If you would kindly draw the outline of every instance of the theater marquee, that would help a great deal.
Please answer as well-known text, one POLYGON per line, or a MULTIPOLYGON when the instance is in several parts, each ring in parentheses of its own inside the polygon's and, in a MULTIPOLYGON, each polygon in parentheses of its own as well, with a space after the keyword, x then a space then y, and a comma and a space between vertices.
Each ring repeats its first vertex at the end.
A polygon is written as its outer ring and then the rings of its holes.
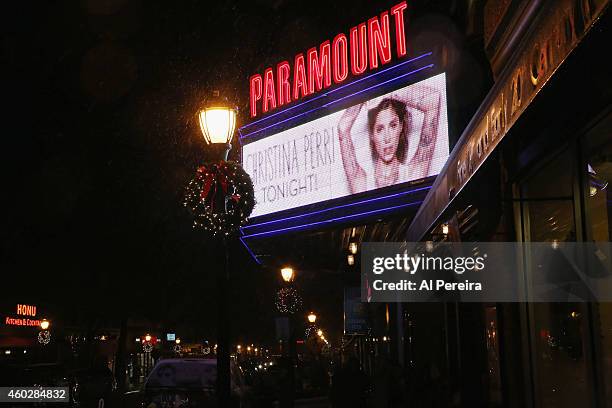
POLYGON ((409 182, 438 174, 448 157, 449 148, 446 105, 445 74, 441 74, 354 105, 342 110, 244 145, 242 153, 244 167, 253 181, 257 203, 251 216, 255 217, 409 182))

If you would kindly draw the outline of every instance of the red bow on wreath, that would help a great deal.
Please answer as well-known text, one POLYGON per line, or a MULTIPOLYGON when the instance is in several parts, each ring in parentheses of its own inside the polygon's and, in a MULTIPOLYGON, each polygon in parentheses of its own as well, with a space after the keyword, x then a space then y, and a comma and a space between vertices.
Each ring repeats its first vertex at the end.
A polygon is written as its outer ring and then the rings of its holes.
MULTIPOLYGON (((233 187, 232 176, 228 167, 224 161, 220 161, 219 163, 214 163, 208 166, 202 166, 197 169, 197 173, 204 174, 200 196, 201 200, 209 204, 214 212, 215 208, 217 189, 217 184, 220 184, 223 195, 225 198, 228 193, 229 186, 233 187)), ((240 200, 240 194, 232 194, 229 198, 236 203, 240 200)), ((224 200, 225 204, 228 202, 224 200)))

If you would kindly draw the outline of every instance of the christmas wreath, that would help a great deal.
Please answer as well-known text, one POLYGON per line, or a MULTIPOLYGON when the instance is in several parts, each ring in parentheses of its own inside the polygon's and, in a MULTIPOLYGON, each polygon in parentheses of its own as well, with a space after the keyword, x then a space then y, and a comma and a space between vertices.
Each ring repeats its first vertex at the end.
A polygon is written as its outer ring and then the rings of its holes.
POLYGON ((294 287, 288 286, 289 287, 284 287, 278 290, 276 298, 276 306, 278 311, 283 314, 292 314, 300 310, 302 306, 302 299, 298 292, 294 287))
POLYGON ((245 224, 255 205, 253 185, 250 177, 238 163, 230 161, 221 161, 199 167, 186 189, 184 204, 192 212, 194 219, 193 224, 195 228, 201 228, 215 235, 220 234, 228 235, 237 231, 241 226, 245 224))

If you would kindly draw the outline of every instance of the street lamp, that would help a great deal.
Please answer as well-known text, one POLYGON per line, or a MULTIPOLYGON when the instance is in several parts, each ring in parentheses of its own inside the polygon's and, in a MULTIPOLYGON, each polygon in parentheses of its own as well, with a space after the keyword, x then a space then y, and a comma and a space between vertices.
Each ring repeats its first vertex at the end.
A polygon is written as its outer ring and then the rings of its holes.
POLYGON ((317 317, 312 311, 307 317, 309 323, 311 324, 315 324, 317 317))
POLYGON ((226 160, 231 147, 231 143, 236 125, 237 109, 231 106, 226 99, 220 97, 219 91, 213 91, 213 95, 207 102, 207 106, 199 110, 197 115, 202 133, 207 144, 223 149, 221 159, 226 160))
MULTIPOLYGON (((222 241, 224 256, 224 269, 217 272, 217 288, 216 292, 218 308, 217 325, 218 332, 217 337, 218 348, 215 347, 217 358, 217 393, 219 406, 228 406, 230 402, 231 385, 230 378, 230 320, 228 312, 229 290, 229 250, 227 241, 224 237, 222 241)), ((236 125, 237 115, 237 109, 230 104, 227 99, 220 96, 219 91, 214 90, 211 97, 206 101, 206 105, 197 112, 197 116, 202 134, 209 148, 216 156, 216 160, 227 161, 236 125)), ((225 210, 227 213, 227 202, 225 210)))
POLYGON ((40 324, 41 329, 43 330, 47 330, 49 328, 50 324, 49 320, 43 319, 40 324))
POLYGON ((320 328, 317 332, 317 334, 319 337, 323 337, 323 332, 320 328))
POLYGON ((287 283, 289 283, 293 281, 294 277, 294 273, 293 268, 289 267, 283 267, 281 270, 281 275, 283 280, 287 283))
POLYGON ((301 307, 301 299, 298 293, 291 283, 296 276, 292 267, 286 266, 281 268, 281 276, 286 286, 280 289, 277 295, 277 307, 280 312, 286 315, 288 330, 288 355, 285 361, 287 365, 287 373, 288 379, 286 392, 282 393, 281 403, 281 407, 286 408, 292 408, 294 405, 295 379, 294 365, 297 360, 297 356, 295 332, 294 313, 301 307))
POLYGON ((444 223, 443 225, 442 223, 442 234, 445 235, 445 236, 449 234, 449 227, 448 223, 444 223))
POLYGON ((349 266, 353 266, 355 262, 355 259, 353 254, 349 254, 347 257, 347 262, 349 266))

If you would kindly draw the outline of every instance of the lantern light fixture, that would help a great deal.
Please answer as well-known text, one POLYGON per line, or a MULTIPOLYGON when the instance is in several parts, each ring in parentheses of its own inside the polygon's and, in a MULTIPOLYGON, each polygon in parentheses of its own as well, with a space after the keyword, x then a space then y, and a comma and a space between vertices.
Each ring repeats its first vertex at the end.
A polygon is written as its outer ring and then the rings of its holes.
POLYGON ((226 99, 221 97, 219 91, 215 90, 210 98, 206 102, 204 107, 199 110, 197 114, 200 127, 203 136, 207 144, 221 146, 224 150, 223 160, 227 160, 227 156, 231 147, 231 142, 235 131, 237 115, 237 108, 232 106, 226 99))
POLYGON ((294 277, 294 272, 293 268, 289 267, 283 267, 281 270, 281 275, 283 280, 287 283, 289 283, 293 281, 294 277))
POLYGON ((50 323, 47 319, 43 319, 40 324, 41 329, 43 330, 47 330, 49 328, 50 324, 50 323))
POLYGON ((353 266, 355 262, 355 258, 353 254, 349 254, 347 257, 347 262, 349 266, 353 266))
POLYGON ((449 231, 449 227, 448 223, 444 223, 443 225, 442 223, 442 231, 443 235, 448 235, 449 231))

